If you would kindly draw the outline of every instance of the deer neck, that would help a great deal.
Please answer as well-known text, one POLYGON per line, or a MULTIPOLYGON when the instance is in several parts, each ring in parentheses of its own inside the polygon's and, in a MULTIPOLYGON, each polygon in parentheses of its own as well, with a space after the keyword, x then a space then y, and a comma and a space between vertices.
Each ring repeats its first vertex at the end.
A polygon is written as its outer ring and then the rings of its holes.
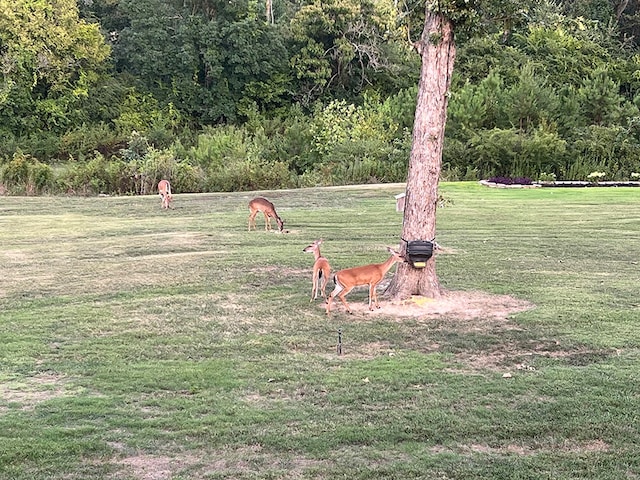
POLYGON ((395 257, 391 256, 384 263, 380 264, 380 268, 382 269, 383 275, 383 276, 389 271, 396 261, 395 257))

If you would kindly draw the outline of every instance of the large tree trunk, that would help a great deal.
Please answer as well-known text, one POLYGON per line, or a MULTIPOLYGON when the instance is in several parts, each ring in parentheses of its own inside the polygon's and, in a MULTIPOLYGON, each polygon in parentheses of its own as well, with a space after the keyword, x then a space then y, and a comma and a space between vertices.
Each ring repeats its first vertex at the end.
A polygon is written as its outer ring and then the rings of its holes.
MULTIPOLYGON (((441 167, 448 98, 456 51, 452 23, 441 15, 430 11, 427 6, 424 28, 420 41, 414 44, 422 59, 422 64, 419 84, 407 181, 401 248, 402 253, 406 252, 406 241, 417 240, 433 240, 436 235, 436 213, 438 194, 438 184, 441 167)), ((398 265, 395 275, 385 294, 394 299, 405 299, 413 295, 419 295, 436 298, 442 294, 436 272, 434 255, 426 264, 425 268, 417 269, 407 263, 398 265)))

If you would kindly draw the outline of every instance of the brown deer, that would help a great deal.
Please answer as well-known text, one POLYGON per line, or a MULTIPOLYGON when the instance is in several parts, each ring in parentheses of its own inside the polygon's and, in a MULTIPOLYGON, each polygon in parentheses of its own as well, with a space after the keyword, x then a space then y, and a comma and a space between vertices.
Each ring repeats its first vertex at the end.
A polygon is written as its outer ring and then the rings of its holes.
POLYGON ((278 215, 273 204, 265 198, 261 197, 256 197, 249 202, 249 208, 250 212, 249 219, 249 226, 248 230, 251 231, 252 227, 255 231, 256 227, 255 218, 258 212, 262 212, 265 218, 265 231, 271 230, 271 218, 275 219, 277 223, 279 232, 282 233, 284 224, 282 220, 278 215))
POLYGON ((331 309, 331 305, 333 298, 337 295, 344 305, 348 313, 352 313, 345 297, 354 287, 368 285, 369 287, 369 310, 373 310, 373 304, 379 309, 376 291, 376 287, 395 263, 407 261, 400 253, 389 247, 386 248, 391 255, 384 263, 378 264, 373 264, 346 269, 338 271, 334 277, 335 287, 333 291, 327 299, 326 312, 329 316, 331 309))
POLYGON ((319 291, 324 299, 326 300, 326 286, 328 282, 330 273, 330 265, 327 259, 321 255, 319 247, 324 240, 320 239, 315 241, 303 249, 303 252, 314 254, 315 261, 313 265, 313 280, 312 287, 311 302, 317 298, 319 291))
POLYGON ((162 208, 164 209, 173 208, 169 205, 172 201, 171 186, 168 180, 161 180, 158 184, 158 192, 161 198, 162 202, 162 208))

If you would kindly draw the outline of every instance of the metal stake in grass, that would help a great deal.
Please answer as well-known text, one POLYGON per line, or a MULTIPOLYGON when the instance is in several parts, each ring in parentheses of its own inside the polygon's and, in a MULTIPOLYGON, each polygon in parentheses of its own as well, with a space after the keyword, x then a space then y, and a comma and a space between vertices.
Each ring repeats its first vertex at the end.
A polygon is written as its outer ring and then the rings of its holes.
POLYGON ((340 327, 337 332, 338 332, 337 355, 342 355, 343 351, 342 350, 342 330, 340 327))

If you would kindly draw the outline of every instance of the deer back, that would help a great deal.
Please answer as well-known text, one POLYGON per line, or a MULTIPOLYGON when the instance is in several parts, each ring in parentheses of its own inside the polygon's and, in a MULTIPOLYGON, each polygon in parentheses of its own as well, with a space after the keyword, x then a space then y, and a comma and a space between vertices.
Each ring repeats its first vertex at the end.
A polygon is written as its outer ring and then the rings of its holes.
POLYGON ((266 213, 270 216, 277 217, 274 204, 269 201, 265 198, 261 197, 256 197, 249 202, 249 208, 252 210, 258 211, 266 213))
POLYGON ((364 285, 372 283, 376 284, 382 279, 387 270, 383 270, 384 264, 372 264, 370 265, 360 266, 342 270, 336 273, 336 277, 341 284, 346 285, 355 286, 364 285))
POLYGON ((404 258, 397 252, 389 248, 387 249, 392 255, 385 262, 378 264, 373 264, 345 269, 336 273, 336 278, 344 285, 356 286, 370 284, 378 284, 396 262, 404 261, 404 258))
POLYGON ((171 194, 171 190, 170 183, 166 180, 161 180, 158 184, 158 189, 159 193, 164 194, 171 194))

